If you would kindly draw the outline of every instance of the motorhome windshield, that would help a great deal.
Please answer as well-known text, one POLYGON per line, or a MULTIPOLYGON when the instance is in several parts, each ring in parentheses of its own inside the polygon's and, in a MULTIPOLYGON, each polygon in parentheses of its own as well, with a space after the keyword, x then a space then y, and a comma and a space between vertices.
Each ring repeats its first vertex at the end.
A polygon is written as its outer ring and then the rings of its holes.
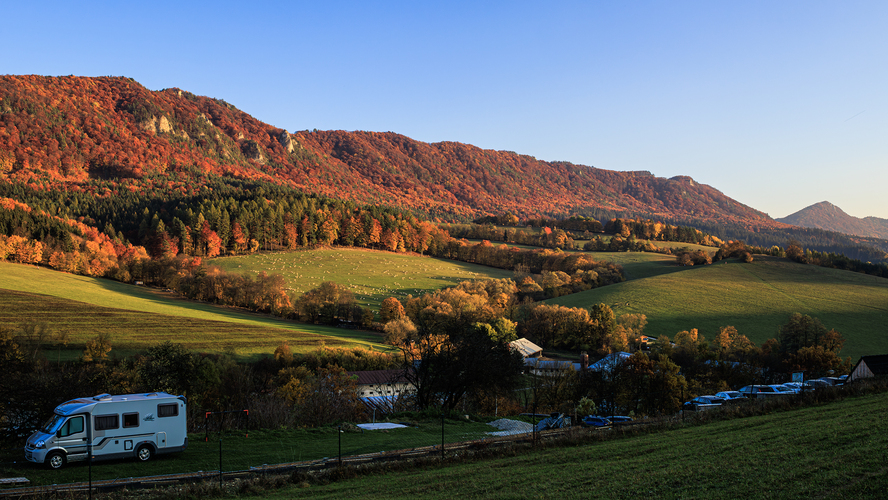
POLYGON ((64 421, 65 417, 61 415, 54 414, 43 426, 40 430, 48 434, 52 434, 59 430, 60 427, 64 421))

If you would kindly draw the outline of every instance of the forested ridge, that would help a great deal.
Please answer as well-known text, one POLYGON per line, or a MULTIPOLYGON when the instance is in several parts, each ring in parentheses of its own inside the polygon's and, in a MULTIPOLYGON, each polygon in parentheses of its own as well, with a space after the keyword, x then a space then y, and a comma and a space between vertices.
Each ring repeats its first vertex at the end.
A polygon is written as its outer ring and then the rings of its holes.
MULTIPOLYGON (((648 172, 617 172, 563 162, 548 162, 506 151, 492 151, 454 142, 424 143, 392 132, 298 131, 292 133, 260 121, 220 99, 198 96, 175 88, 152 92, 129 77, 0 76, 0 191, 3 196, 64 217, 81 220, 113 235, 118 232, 156 254, 158 241, 142 242, 147 223, 153 228, 159 220, 168 234, 184 239, 184 228, 173 219, 192 225, 173 200, 195 200, 225 193, 225 201, 212 201, 222 218, 227 207, 231 224, 238 217, 232 205, 245 200, 250 190, 283 189, 310 196, 340 200, 349 207, 385 206, 429 222, 465 221, 509 213, 530 223, 550 219, 566 221, 577 217, 601 220, 642 218, 695 228, 723 240, 740 239, 755 246, 789 245, 790 239, 817 251, 841 253, 855 259, 877 262, 885 259, 888 241, 799 228, 783 224, 687 177, 659 178, 648 172)), ((268 210, 280 211, 278 206, 265 206, 261 215, 251 206, 252 222, 241 221, 240 228, 251 223, 260 245, 268 241, 255 219, 272 216, 278 232, 284 223, 268 210)), ((209 227, 225 240, 224 220, 212 217, 209 227)))
POLYGON ((261 122, 220 99, 199 96, 177 89, 150 91, 131 79, 119 77, 83 77, 1 76, 0 81, 0 177, 14 182, 85 190, 104 196, 127 190, 136 191, 153 184, 161 174, 168 190, 191 194, 211 176, 265 181, 365 204, 384 203, 443 220, 459 220, 508 211, 523 217, 540 216, 565 218, 570 215, 596 215, 596 211, 633 212, 684 218, 732 221, 749 226, 784 227, 780 223, 684 176, 666 180, 644 172, 616 172, 563 162, 548 162, 510 152, 486 150, 454 142, 428 144, 391 132, 298 131, 292 133, 261 122))

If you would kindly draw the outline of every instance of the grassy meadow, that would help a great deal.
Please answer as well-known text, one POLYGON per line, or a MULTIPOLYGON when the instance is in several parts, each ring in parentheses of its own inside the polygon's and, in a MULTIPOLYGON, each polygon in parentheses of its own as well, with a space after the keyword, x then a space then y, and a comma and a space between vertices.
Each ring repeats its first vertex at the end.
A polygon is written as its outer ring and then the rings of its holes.
MULTIPOLYGON (((0 322, 10 326, 46 325, 52 338, 48 343, 61 360, 77 358, 89 340, 100 334, 110 335, 113 355, 122 357, 142 351, 152 345, 169 340, 199 352, 226 352, 242 358, 252 359, 273 352, 278 345, 286 341, 294 352, 309 352, 318 346, 361 347, 388 350, 378 333, 293 322, 267 315, 180 299, 175 294, 105 279, 67 274, 43 268, 0 261, 0 322), (62 334, 67 344, 60 344, 53 339, 62 334)), ((348 286, 360 304, 377 310, 383 299, 393 296, 403 299, 468 280, 512 277, 512 272, 487 267, 420 256, 352 249, 322 249, 310 251, 266 254, 215 259, 210 262, 229 272, 283 274, 294 298, 328 280, 348 286)))
MULTIPOLYGON (((675 256, 655 253, 635 252, 586 252, 596 260, 600 261, 613 262, 622 266, 627 279, 638 279, 663 274, 681 271, 683 268, 674 265, 676 260, 675 256)), ((681 248, 687 247, 693 250, 702 249, 714 255, 717 250, 710 247, 680 243, 662 242, 654 243, 668 243, 660 247, 681 248)), ((541 247, 514 244, 492 243, 493 247, 506 246, 510 248, 518 248, 526 250, 537 250, 541 247)), ((579 252, 583 250, 562 250, 566 253, 579 252)), ((581 249, 585 242, 580 242, 576 247, 581 249)), ((482 240, 467 240, 471 242, 479 242, 482 240)))
MULTIPOLYGON (((732 326, 758 344, 777 335, 777 330, 795 311, 819 318, 827 328, 839 330, 847 341, 842 353, 855 361, 860 355, 888 353, 888 280, 851 272, 798 264, 782 259, 758 256, 750 265, 731 260, 707 266, 678 267, 671 256, 651 253, 593 252, 595 259, 620 263, 628 277, 626 282, 547 301, 570 307, 589 307, 600 302, 610 305, 616 314, 642 313, 648 317, 647 334, 673 337, 678 331, 695 328, 711 340, 722 326, 732 326)), ((227 352, 251 358, 271 352, 285 340, 298 352, 305 352, 322 343, 333 346, 381 346, 381 336, 368 332, 297 323, 235 309, 178 299, 172 294, 113 281, 60 273, 47 269, 0 262, 0 320, 9 325, 45 323, 53 333, 67 333, 68 348, 58 348, 61 359, 78 356, 85 342, 100 333, 110 334, 116 355, 126 355, 165 340, 180 342, 190 349, 209 352, 227 352)), ((329 280, 348 287, 360 304, 375 309, 389 295, 404 299, 466 280, 512 277, 509 271, 415 255, 335 248, 212 259, 209 263, 231 272, 282 274, 294 297, 329 280)))
POLYGON ((594 259, 601 261, 613 262, 622 266, 626 280, 641 279, 659 275, 680 272, 683 268, 674 264, 676 260, 674 256, 654 253, 632 252, 590 252, 594 259))
POLYGON ((412 469, 393 473, 375 473, 323 485, 298 485, 248 498, 378 499, 451 498, 516 499, 533 498, 627 498, 735 499, 740 498, 880 498, 888 488, 885 460, 888 443, 888 433, 877 431, 888 409, 888 393, 856 397, 824 405, 743 418, 739 418, 600 442, 581 442, 574 446, 538 449, 511 456, 412 469))
POLYGON ((270 316, 180 299, 169 293, 104 279, 73 275, 42 268, 0 261, 0 323, 10 326, 45 325, 53 338, 48 343, 61 359, 76 358, 82 351, 86 342, 102 333, 110 336, 113 356, 126 356, 167 340, 182 344, 185 348, 205 352, 227 352, 240 357, 255 358, 263 354, 271 354, 278 345, 287 341, 294 352, 307 352, 322 344, 330 346, 384 348, 378 335, 366 332, 292 322, 270 316), (54 338, 61 333, 67 337, 67 345, 56 345, 54 338))
MULTIPOLYGON (((795 312, 819 318, 826 328, 839 330, 847 341, 841 354, 855 361, 862 355, 888 353, 888 280, 862 274, 794 263, 783 259, 757 256, 752 264, 744 264, 734 260, 720 262, 712 265, 683 268, 653 259, 623 264, 631 274, 646 277, 546 301, 569 307, 587 307, 599 303, 610 305, 616 314, 635 313, 646 314, 648 321, 645 333, 673 337, 679 331, 696 328, 708 339, 714 338, 720 327, 730 325, 757 344, 776 336, 779 327, 795 312), (678 272, 662 272, 666 266, 678 272)), ((637 254, 630 254, 626 256, 633 259, 637 254)))
POLYGON ((228 272, 256 274, 263 271, 269 274, 281 274, 286 281, 290 292, 296 296, 317 287, 323 282, 332 281, 345 286, 354 293, 359 304, 377 310, 384 298, 395 297, 403 301, 410 295, 416 296, 468 280, 512 278, 513 272, 484 266, 415 255, 349 248, 331 248, 312 250, 259 254, 211 259, 208 263, 228 272))

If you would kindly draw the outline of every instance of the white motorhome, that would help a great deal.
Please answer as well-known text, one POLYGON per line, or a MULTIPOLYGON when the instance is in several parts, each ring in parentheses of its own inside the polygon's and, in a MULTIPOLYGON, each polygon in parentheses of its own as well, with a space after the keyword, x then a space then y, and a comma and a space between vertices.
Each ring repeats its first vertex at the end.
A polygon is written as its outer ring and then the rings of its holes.
POLYGON ((176 396, 162 392, 116 395, 103 394, 92 397, 74 399, 59 405, 44 426, 29 437, 25 449, 26 459, 32 462, 44 464, 53 469, 58 469, 68 462, 87 460, 91 451, 93 460, 135 457, 142 461, 147 461, 155 454, 183 451, 187 446, 186 403, 184 396, 176 396))

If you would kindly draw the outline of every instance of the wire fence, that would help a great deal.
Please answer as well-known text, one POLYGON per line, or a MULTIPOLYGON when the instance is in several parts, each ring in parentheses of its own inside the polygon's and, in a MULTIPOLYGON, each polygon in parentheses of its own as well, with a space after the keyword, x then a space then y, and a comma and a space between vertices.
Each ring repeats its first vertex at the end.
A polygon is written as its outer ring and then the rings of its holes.
POLYGON ((0 484, 0 496, 24 496, 52 492, 106 490, 122 488, 149 487, 181 481, 224 481, 263 474, 277 474, 298 470, 309 471, 390 461, 451 458, 467 450, 534 442, 570 431, 570 418, 552 419, 549 415, 529 416, 519 419, 500 419, 489 423, 442 416, 433 420, 341 425, 317 429, 246 430, 240 424, 237 412, 227 412, 224 416, 231 425, 225 427, 213 425, 215 416, 207 415, 207 429, 202 433, 192 433, 185 452, 167 455, 157 454, 144 464, 135 459, 68 463, 61 470, 51 470, 24 460, 22 448, 5 450, 3 457, 10 457, 12 450, 22 454, 21 459, 0 462, 5 476, 17 476, 27 482, 0 484), (541 425, 544 416, 552 422, 541 425))
POLYGON ((221 484, 231 479, 300 471, 311 471, 391 461, 418 459, 449 459, 473 451, 520 444, 533 445, 556 439, 581 440, 591 437, 605 439, 625 432, 646 431, 655 427, 701 423, 733 413, 737 416, 748 416, 775 408, 789 408, 821 403, 841 398, 850 393, 867 393, 863 388, 859 390, 829 391, 768 400, 749 400, 742 404, 711 411, 686 412, 664 417, 611 425, 601 428, 584 426, 581 422, 560 414, 546 415, 528 414, 484 423, 453 415, 428 416, 396 422, 340 425, 313 429, 266 429, 245 431, 250 427, 246 411, 238 410, 207 416, 205 429, 189 435, 188 447, 184 452, 166 455, 159 454, 144 463, 134 458, 109 462, 71 463, 59 470, 50 470, 24 460, 24 450, 20 448, 0 448, 0 475, 9 479, 23 479, 28 482, 0 484, 0 496, 24 496, 51 492, 105 490, 120 488, 150 487, 184 481, 217 481, 221 484))

